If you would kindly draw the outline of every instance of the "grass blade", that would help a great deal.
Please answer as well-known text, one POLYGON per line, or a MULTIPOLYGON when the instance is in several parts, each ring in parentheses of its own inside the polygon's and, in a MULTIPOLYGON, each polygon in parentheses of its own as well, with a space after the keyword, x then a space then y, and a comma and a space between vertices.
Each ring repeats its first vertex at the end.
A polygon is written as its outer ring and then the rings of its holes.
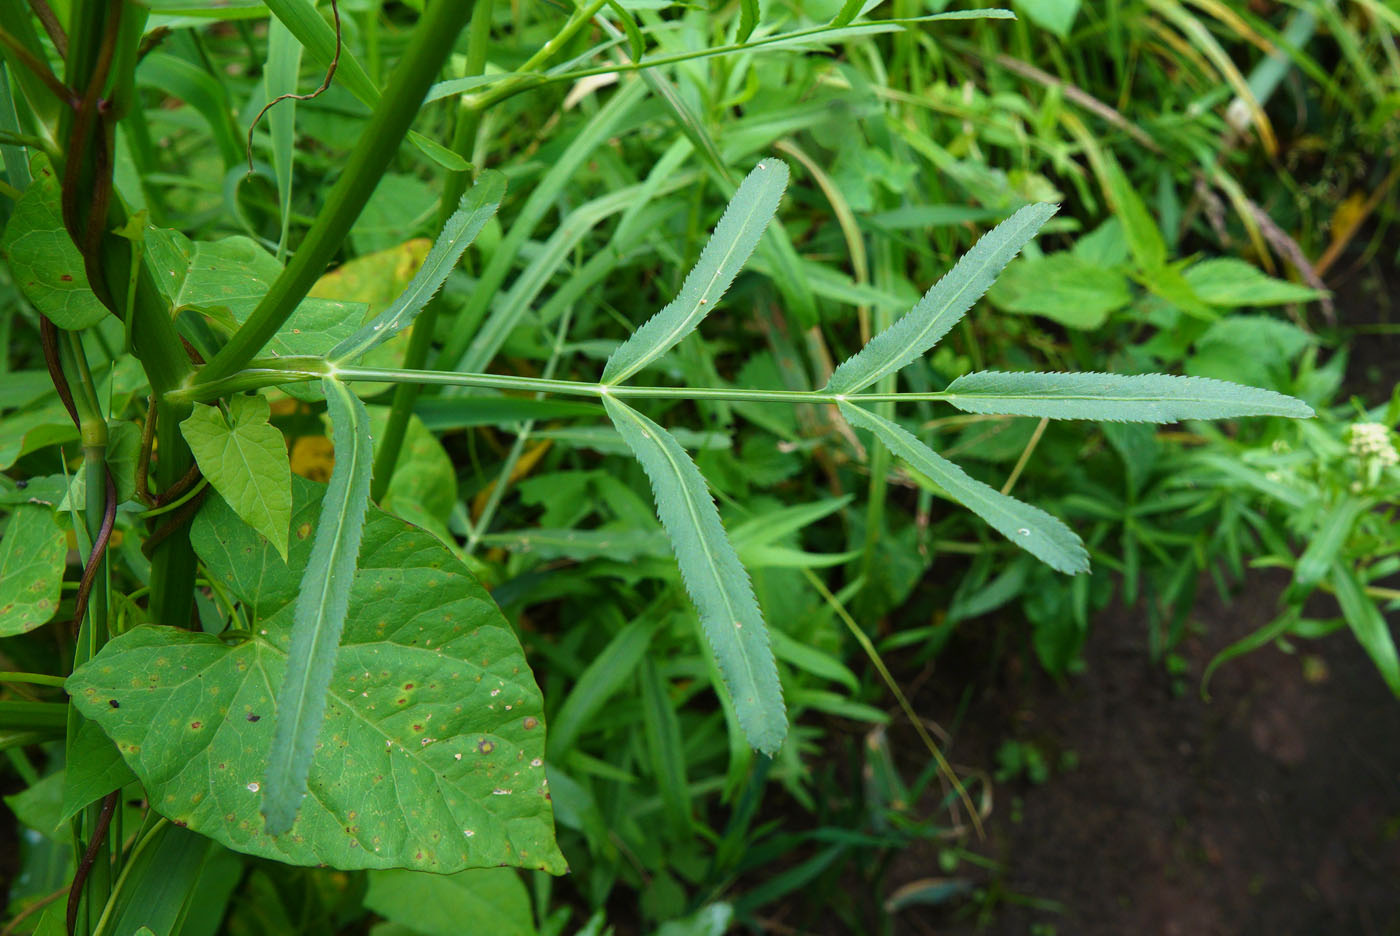
POLYGON ((651 481, 660 520, 672 543, 685 585, 698 610, 701 624, 733 701, 740 726, 752 747, 771 755, 781 747, 787 728, 781 685, 766 629, 747 575, 726 535, 702 475, 676 440, 656 423, 608 395, 603 401, 614 424, 651 481))
POLYGON ((758 0, 740 0, 740 20, 736 36, 736 42, 742 44, 747 42, 759 22, 760 14, 760 8, 758 0))
POLYGON ((639 328, 612 355, 605 366, 602 382, 607 384, 621 383, 659 357, 690 333, 721 298, 755 248, 773 216, 787 183, 789 172, 785 163, 773 158, 760 162, 741 184, 731 200, 713 234, 674 300, 639 328))
MULTIPOLYGON (((295 139, 296 98, 285 99, 268 113, 267 118, 271 138, 274 175, 277 184, 280 227, 277 254, 280 262, 284 259, 290 228, 295 139)), ((303 47, 279 19, 271 18, 268 27, 268 53, 263 79, 266 103, 296 91, 303 47)))
POLYGON ((684 841, 692 835, 692 804, 686 770, 685 749, 676 710, 669 696, 666 683, 651 657, 643 657, 638 673, 644 736, 669 828, 676 841, 684 841))
POLYGON ((1367 501, 1354 497, 1346 497, 1327 510, 1295 565, 1293 580, 1285 594, 1285 600, 1299 606, 1340 560, 1357 520, 1370 506, 1367 501))
POLYGON ((550 721, 547 743, 547 756, 551 762, 561 762, 600 710, 630 679, 645 654, 656 629, 653 622, 639 618, 622 628, 579 676, 558 711, 550 721))
POLYGON ((184 60, 162 52, 154 52, 143 59, 137 74, 138 84, 159 90, 162 94, 178 98, 188 104, 205 119, 213 142, 220 154, 225 169, 238 165, 244 160, 244 150, 239 130, 233 123, 232 110, 225 87, 205 71, 184 60))
POLYGON ((308 773, 325 713, 326 691, 332 676, 347 610, 368 504, 373 452, 366 409, 345 383, 327 376, 321 382, 332 424, 335 462, 295 607, 287 672, 278 693, 274 738, 269 758, 263 805, 267 831, 275 835, 290 829, 306 791, 308 773))
POLYGON ((520 319, 492 309, 493 300, 530 237, 549 211, 557 207, 560 194, 576 172, 600 145, 612 136, 621 120, 645 99, 647 88, 641 81, 625 84, 593 115, 538 181, 478 279, 477 285, 467 303, 455 318, 452 328, 437 359, 441 368, 471 372, 482 372, 510 334, 520 323, 520 319))
POLYGON ((828 24, 834 27, 843 27, 852 22, 860 12, 866 0, 845 0, 835 17, 828 24))
POLYGON ((496 212, 505 193, 506 183, 504 175, 494 170, 486 170, 476 181, 472 188, 462 197, 457 210, 448 220, 422 265, 402 294, 376 318, 332 349, 328 357, 333 361, 350 361, 406 328, 440 289, 466 249, 496 212))
POLYGON ((619 19, 627 36, 631 56, 634 61, 639 59, 645 54, 646 44, 635 18, 615 0, 607 0, 607 5, 619 19))
POLYGON ((947 401, 960 410, 972 413, 1109 421, 1169 423, 1184 419, 1212 419, 1267 415, 1308 418, 1315 414, 1306 403, 1286 395, 1216 379, 1155 374, 1125 375, 1098 373, 1014 373, 987 371, 960 376, 947 387, 947 401))
POLYGON ((902 427, 874 413, 846 402, 840 402, 840 410, 850 425, 872 431, 881 442, 913 468, 939 485, 949 497, 971 510, 1012 542, 1058 571, 1075 574, 1088 571, 1088 554, 1078 536, 1061 521, 1042 510, 1005 495, 967 475, 960 467, 938 455, 902 427))
POLYGON ((1400 698, 1400 658, 1387 622, 1374 601, 1366 595, 1364 585, 1353 570, 1341 559, 1332 564, 1330 577, 1336 597, 1347 623, 1357 640, 1367 652, 1393 694, 1400 698))
POLYGON ((318 68, 327 68, 333 60, 338 61, 334 80, 368 107, 374 108, 381 93, 352 51, 342 43, 337 57, 336 31, 316 9, 314 0, 267 0, 266 4, 272 15, 288 29, 309 54, 318 68))
POLYGON ((1058 209, 1055 205, 1040 203, 1022 208, 983 237, 931 288, 909 313, 872 338, 865 347, 839 366, 833 373, 825 388, 827 392, 844 394, 855 392, 900 369, 932 348, 966 313, 987 290, 1007 264, 1058 209))

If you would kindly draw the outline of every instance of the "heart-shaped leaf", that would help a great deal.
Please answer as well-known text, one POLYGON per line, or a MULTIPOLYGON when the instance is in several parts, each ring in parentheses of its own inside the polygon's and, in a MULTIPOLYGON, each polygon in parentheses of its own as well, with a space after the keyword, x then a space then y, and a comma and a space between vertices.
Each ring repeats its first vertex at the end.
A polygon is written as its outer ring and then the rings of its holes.
POLYGON ((143 625, 113 640, 67 682, 75 705, 111 736, 161 813, 236 850, 299 865, 326 864, 341 868, 399 867, 444 873, 504 863, 561 873, 566 867, 555 843, 543 762, 545 742, 541 698, 516 637, 485 590, 434 537, 372 507, 369 512, 320 736, 310 767, 307 796, 289 833, 267 835, 259 809, 276 713, 274 696, 286 670, 293 609, 325 487, 294 478, 293 536, 288 564, 219 498, 211 498, 195 522, 190 537, 213 579, 239 600, 252 631, 244 640, 143 625))

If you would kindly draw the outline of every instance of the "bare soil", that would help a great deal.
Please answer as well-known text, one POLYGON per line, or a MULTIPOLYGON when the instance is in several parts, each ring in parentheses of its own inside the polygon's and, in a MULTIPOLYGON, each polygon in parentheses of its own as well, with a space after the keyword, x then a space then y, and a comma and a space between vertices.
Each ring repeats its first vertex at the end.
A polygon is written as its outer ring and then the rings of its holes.
MULTIPOLYGON (((952 755, 961 763, 990 764, 995 747, 1008 737, 1036 745, 1053 767, 1049 782, 1000 784, 986 839, 974 848, 1001 865, 1001 872, 960 868, 978 879, 983 896, 954 909, 909 910, 901 913, 897 933, 1152 936, 1400 934, 1400 708, 1347 630, 1286 653, 1272 646, 1224 665, 1214 676, 1208 703, 1198 695, 1200 673, 1218 650, 1271 620, 1284 579, 1260 576, 1227 607, 1208 585, 1194 615, 1200 634, 1180 648, 1190 672, 1174 678, 1147 657, 1145 624, 1132 611, 1114 610, 1097 621, 1085 651, 1086 670, 1062 688, 1043 675, 1028 653, 1007 653, 967 706, 972 718, 957 729, 952 755), (1060 765, 1067 751, 1077 766, 1060 765)), ((941 875, 932 852, 912 848, 896 865, 893 884, 941 875)), ((916 700, 921 711, 953 718, 946 698, 916 700)))

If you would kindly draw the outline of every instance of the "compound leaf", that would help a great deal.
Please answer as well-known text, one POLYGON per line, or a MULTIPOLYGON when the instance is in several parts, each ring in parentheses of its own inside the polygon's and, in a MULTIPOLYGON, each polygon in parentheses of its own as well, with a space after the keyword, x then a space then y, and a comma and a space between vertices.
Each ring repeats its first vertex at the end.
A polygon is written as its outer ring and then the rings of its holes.
POLYGON ((443 873, 504 863, 561 873, 566 866, 555 846, 543 761, 545 748, 542 699, 515 635, 489 596, 459 561, 430 534, 371 507, 366 518, 358 570, 345 587, 349 606, 330 684, 323 692, 324 728, 312 754, 305 802, 287 834, 269 835, 258 812, 278 709, 276 691, 290 664, 296 597, 314 548, 312 534, 323 508, 327 488, 295 477, 292 545, 288 564, 219 498, 211 498, 194 522, 190 538, 213 580, 222 583, 248 612, 250 630, 240 639, 144 625, 111 641, 67 682, 74 704, 107 732, 148 791, 153 807, 172 820, 240 852, 295 864, 358 868, 405 868, 443 873))
POLYGON ((788 729, 781 687, 765 623, 758 608, 748 575, 726 535, 702 475, 677 441, 667 431, 637 411, 607 395, 603 400, 616 428, 647 474, 654 492, 659 518, 673 546, 685 586, 698 610, 702 628, 713 651, 734 704, 740 726, 752 747, 771 755, 779 749, 788 729))
POLYGON ((1056 205, 1041 203, 1022 208, 981 238, 946 275, 933 285, 909 313, 875 336, 858 352, 835 369, 824 391, 839 394, 853 393, 902 368, 932 348, 965 314, 988 289, 1003 269, 1057 210, 1056 205))
POLYGON ((765 159, 754 168, 740 185, 694 267, 687 276, 677 297, 638 329, 614 352, 605 366, 601 382, 607 384, 621 383, 662 355, 690 333, 722 297, 754 250, 775 213, 789 177, 788 167, 781 160, 765 159))
POLYGON ((1216 379, 1155 374, 1125 375, 1098 373, 1015 373, 988 371, 968 374, 954 380, 947 389, 947 402, 964 411, 974 413, 1108 421, 1169 423, 1184 419, 1211 419, 1266 415, 1307 418, 1314 412, 1306 403, 1285 395, 1216 379))
POLYGON ((1061 521, 1042 510, 1003 494, 969 476, 958 466, 936 454, 908 431, 881 416, 844 401, 838 406, 850 425, 871 430, 880 441, 917 471, 936 483, 951 498, 971 510, 1012 542, 1060 572, 1077 574, 1088 570, 1088 555, 1079 537, 1061 521))

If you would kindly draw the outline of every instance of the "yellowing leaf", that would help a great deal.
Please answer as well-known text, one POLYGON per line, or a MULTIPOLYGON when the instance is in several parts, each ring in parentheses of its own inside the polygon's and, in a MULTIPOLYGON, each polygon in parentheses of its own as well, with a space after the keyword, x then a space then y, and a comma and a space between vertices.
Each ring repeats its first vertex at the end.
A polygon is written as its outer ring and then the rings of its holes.
POLYGON ((1349 195, 1339 203, 1333 213, 1330 223, 1330 229, 1333 243, 1342 242, 1350 239, 1355 229, 1364 219, 1367 214, 1367 195, 1357 190, 1349 195))
POLYGON ((334 465, 334 446, 327 436, 303 436, 296 439, 291 449, 290 460, 291 469, 294 474, 322 483, 328 482, 334 465))
POLYGON ((310 290, 309 295, 318 298, 368 303, 370 317, 380 313, 405 289, 424 261, 432 245, 428 238, 415 238, 391 248, 362 256, 349 261, 323 275, 310 290))

